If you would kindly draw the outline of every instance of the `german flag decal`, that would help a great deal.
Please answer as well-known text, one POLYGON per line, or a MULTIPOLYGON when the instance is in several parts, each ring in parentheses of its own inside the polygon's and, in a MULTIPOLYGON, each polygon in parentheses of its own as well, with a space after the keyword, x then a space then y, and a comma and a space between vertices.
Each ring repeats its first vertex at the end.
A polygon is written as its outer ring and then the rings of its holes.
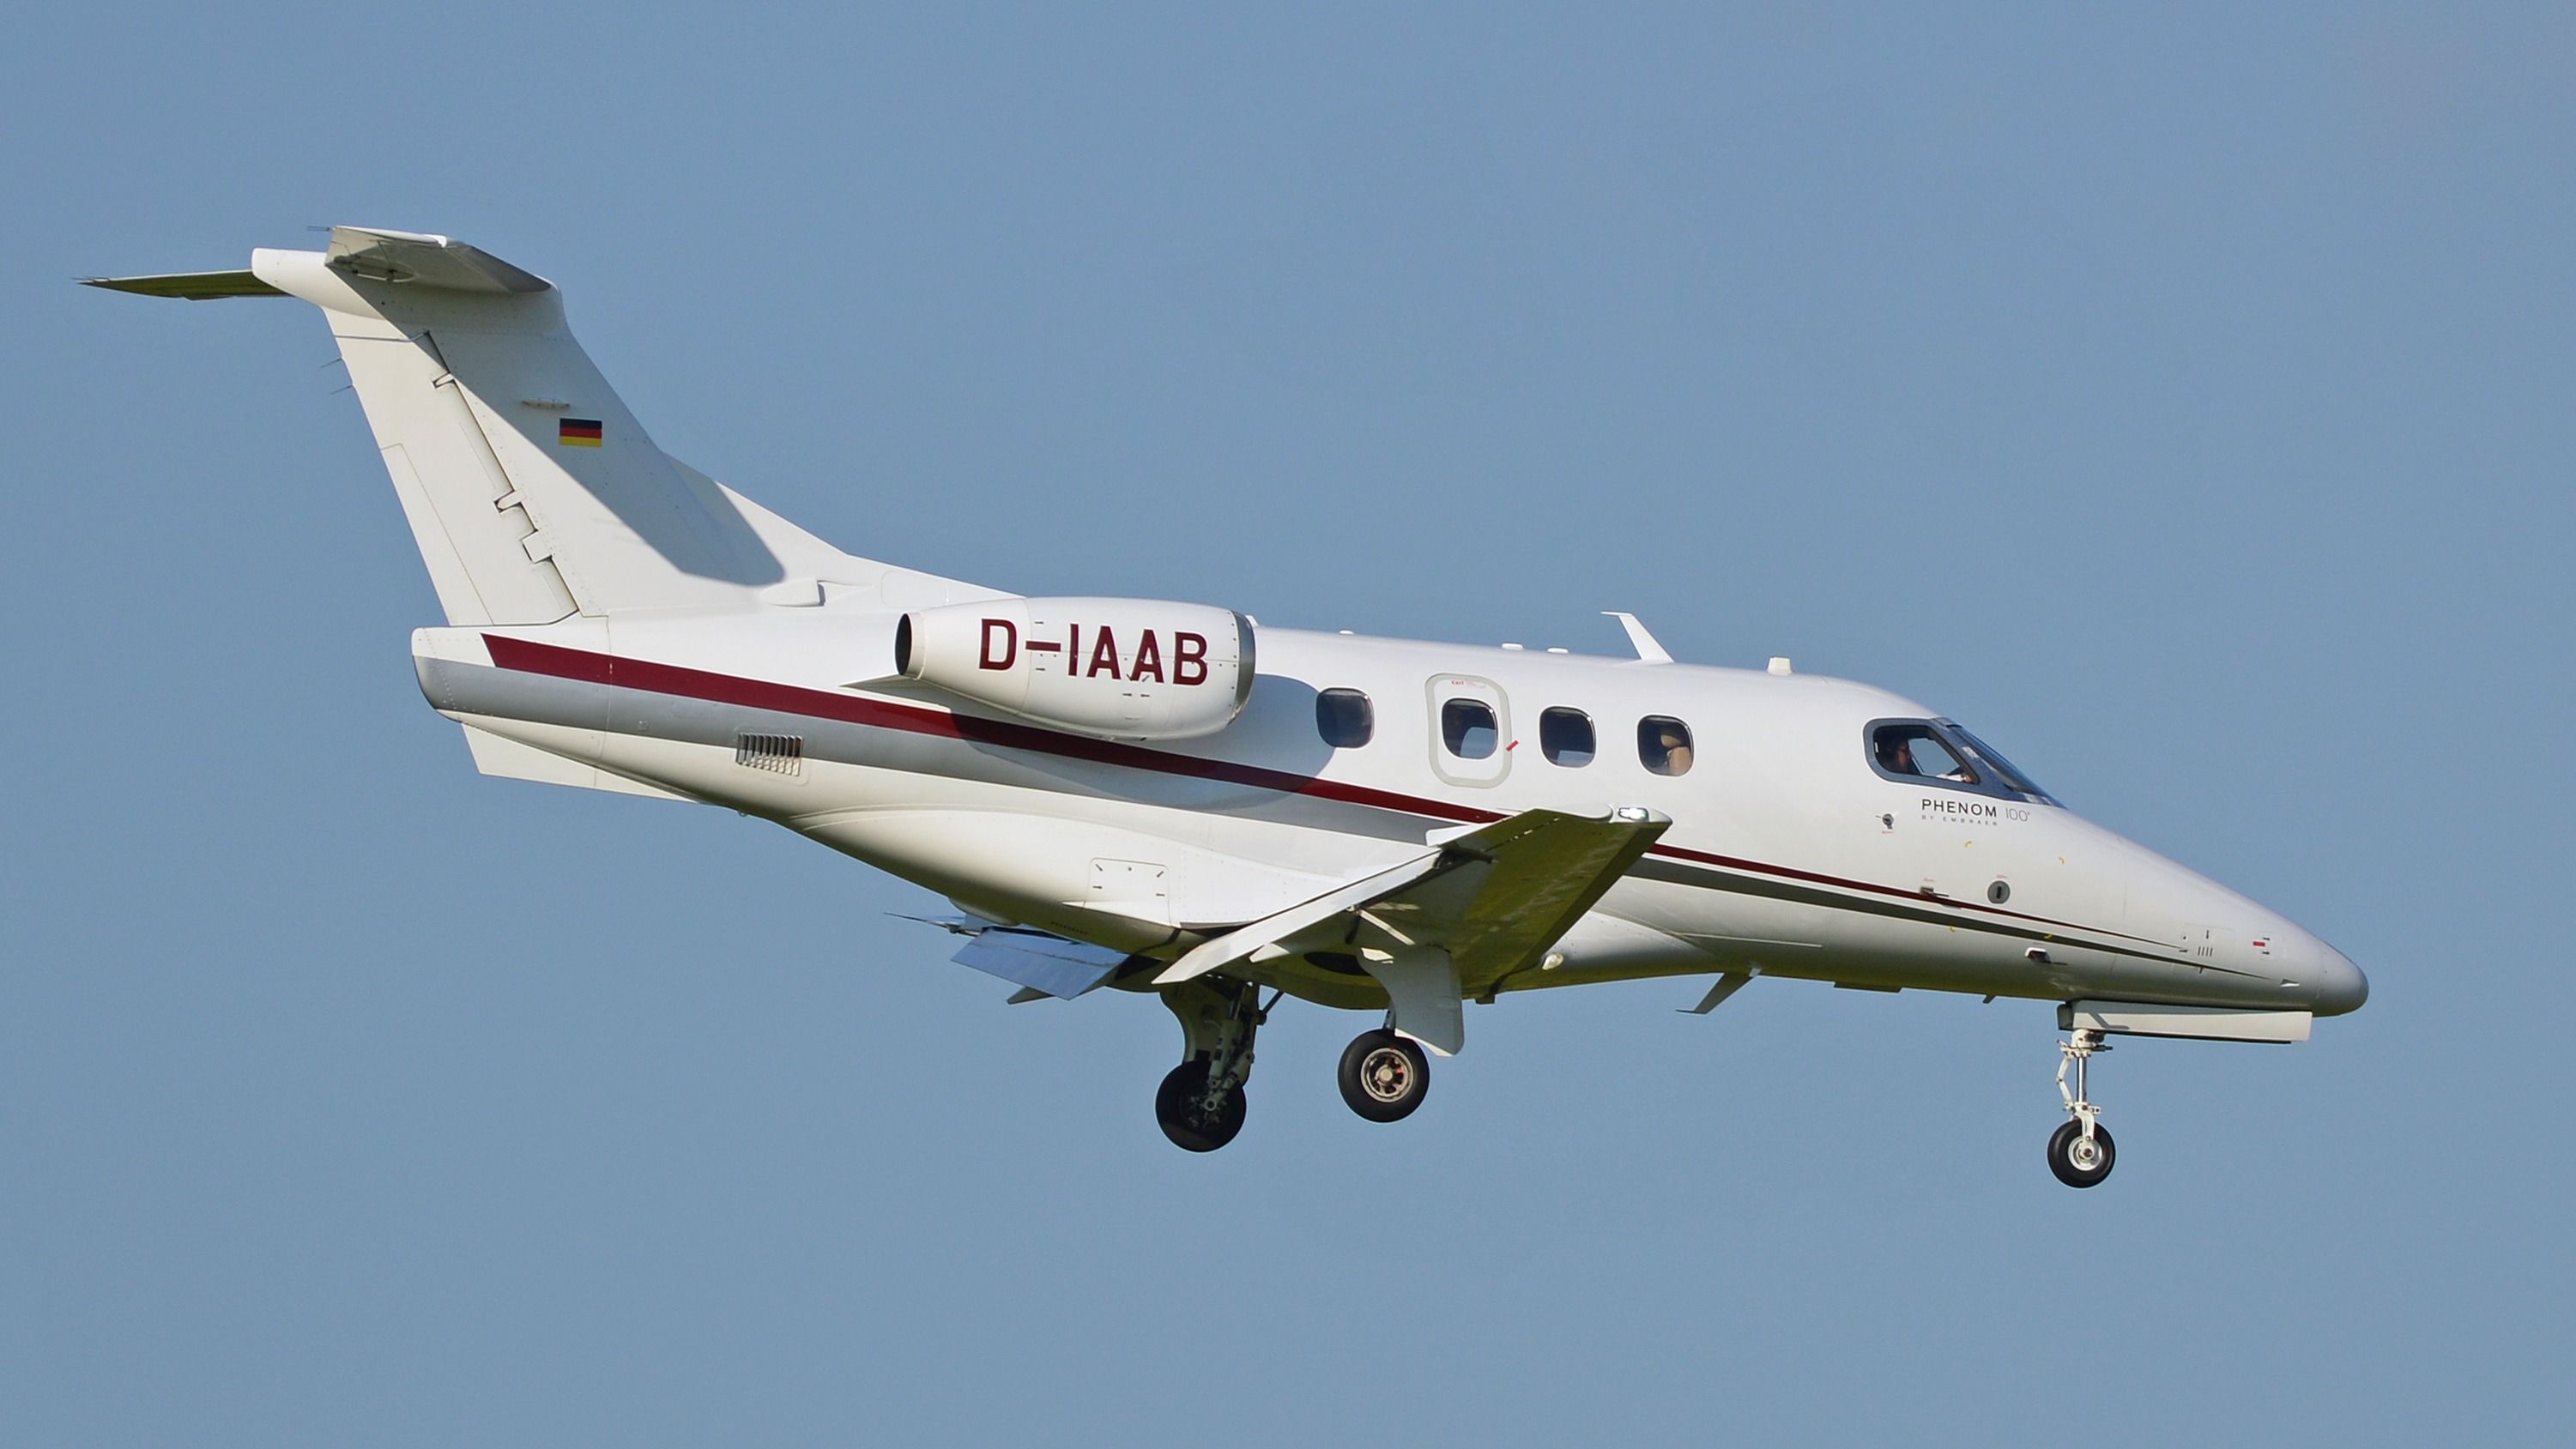
POLYGON ((598 448, 603 444, 602 423, 598 420, 566 418, 559 421, 558 441, 561 446, 598 448))

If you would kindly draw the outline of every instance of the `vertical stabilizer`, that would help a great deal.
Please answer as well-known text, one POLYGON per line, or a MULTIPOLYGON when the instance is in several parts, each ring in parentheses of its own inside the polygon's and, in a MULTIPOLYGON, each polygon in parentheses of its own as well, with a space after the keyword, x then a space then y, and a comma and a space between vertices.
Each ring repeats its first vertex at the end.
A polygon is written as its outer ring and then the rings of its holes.
POLYGON ((847 595, 895 609, 1000 596, 994 591, 849 555, 660 451, 568 332, 558 289, 544 279, 463 243, 441 236, 339 226, 326 251, 259 250, 249 271, 88 278, 89 285, 141 295, 201 300, 289 295, 319 306, 329 322, 448 622, 458 625, 550 624, 570 616, 754 606, 810 606, 847 595))
POLYGON ((443 236, 336 228, 328 252, 258 250, 251 269, 261 283, 321 307, 332 329, 443 607, 451 624, 543 623, 568 615, 744 604, 790 573, 763 533, 723 489, 660 452, 568 332, 558 290, 543 279, 443 236))

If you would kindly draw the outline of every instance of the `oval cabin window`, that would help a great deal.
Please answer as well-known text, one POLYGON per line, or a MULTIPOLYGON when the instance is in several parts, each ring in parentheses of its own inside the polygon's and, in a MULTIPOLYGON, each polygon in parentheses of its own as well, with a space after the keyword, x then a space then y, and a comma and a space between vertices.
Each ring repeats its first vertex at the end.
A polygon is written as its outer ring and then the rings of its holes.
POLYGON ((1678 719, 1662 716, 1647 716, 1640 721, 1638 729, 1639 754, 1641 762, 1650 772, 1664 776, 1678 776, 1688 772, 1693 762, 1692 738, 1688 726, 1678 719))
POLYGON ((1367 694, 1353 689, 1330 689, 1317 695, 1316 717, 1319 734, 1326 743, 1336 748, 1356 748, 1368 744, 1373 736, 1373 709, 1367 694))
POLYGON ((1544 757, 1551 763, 1567 767, 1579 767, 1590 763, 1596 754, 1596 738, 1593 724, 1588 715, 1579 710, 1561 707, 1545 709, 1540 716, 1540 741, 1544 757))

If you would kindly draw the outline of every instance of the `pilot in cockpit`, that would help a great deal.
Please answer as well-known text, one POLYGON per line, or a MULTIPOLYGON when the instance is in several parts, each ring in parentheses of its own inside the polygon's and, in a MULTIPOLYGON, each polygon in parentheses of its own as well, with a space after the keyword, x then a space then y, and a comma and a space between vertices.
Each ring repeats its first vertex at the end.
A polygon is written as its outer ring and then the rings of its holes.
POLYGON ((1891 731, 1881 736, 1879 744, 1879 762, 1891 774, 1937 779, 1964 784, 1977 784, 1977 775, 1963 762, 1958 760, 1938 744, 1925 737, 1949 768, 1926 770, 1916 763, 1913 748, 1914 736, 1891 731))
POLYGON ((1913 775, 1918 773, 1912 758, 1910 742, 1901 736, 1886 734, 1881 736, 1879 753, 1880 763, 1890 774, 1913 775))

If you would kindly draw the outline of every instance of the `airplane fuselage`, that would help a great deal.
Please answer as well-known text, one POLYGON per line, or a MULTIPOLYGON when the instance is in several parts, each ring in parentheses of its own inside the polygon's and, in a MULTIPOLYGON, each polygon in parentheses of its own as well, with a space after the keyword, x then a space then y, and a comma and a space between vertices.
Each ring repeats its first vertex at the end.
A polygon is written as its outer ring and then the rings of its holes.
MULTIPOLYGON (((543 626, 422 631, 416 650, 428 697, 458 720, 659 789, 770 819, 948 897, 979 915, 1137 953, 1170 954, 1197 935, 1261 916, 1422 851, 1443 834, 1540 807, 1584 815, 1639 805, 1671 817, 1671 829, 1542 962, 1469 987, 1475 995, 1631 977, 1737 971, 1871 988, 1918 988, 2061 1000, 2087 997, 2330 1014, 2359 1005, 2360 975, 2338 952, 2278 915, 2042 798, 1872 769, 1870 726, 1937 717, 1901 696, 1834 678, 1259 628, 1257 677, 1240 717, 1204 739, 1155 743, 1107 741, 983 713, 883 680, 899 612, 840 604, 543 626), (1366 743, 1338 748, 1321 735, 1318 695, 1357 691, 1371 716, 1366 743), (1687 729, 1689 765, 1674 775, 1649 768, 1641 721, 1677 721, 1687 729), (1447 739, 1441 714, 1451 700, 1491 710, 1491 738, 1447 739), (753 736, 796 741, 793 771, 744 750, 753 736), (1547 712, 1556 735, 1589 729, 1589 755, 1540 737, 1547 712)), ((1329 959, 1281 958, 1255 974, 1294 995, 1334 1006, 1383 1005, 1370 977, 1329 959)))

